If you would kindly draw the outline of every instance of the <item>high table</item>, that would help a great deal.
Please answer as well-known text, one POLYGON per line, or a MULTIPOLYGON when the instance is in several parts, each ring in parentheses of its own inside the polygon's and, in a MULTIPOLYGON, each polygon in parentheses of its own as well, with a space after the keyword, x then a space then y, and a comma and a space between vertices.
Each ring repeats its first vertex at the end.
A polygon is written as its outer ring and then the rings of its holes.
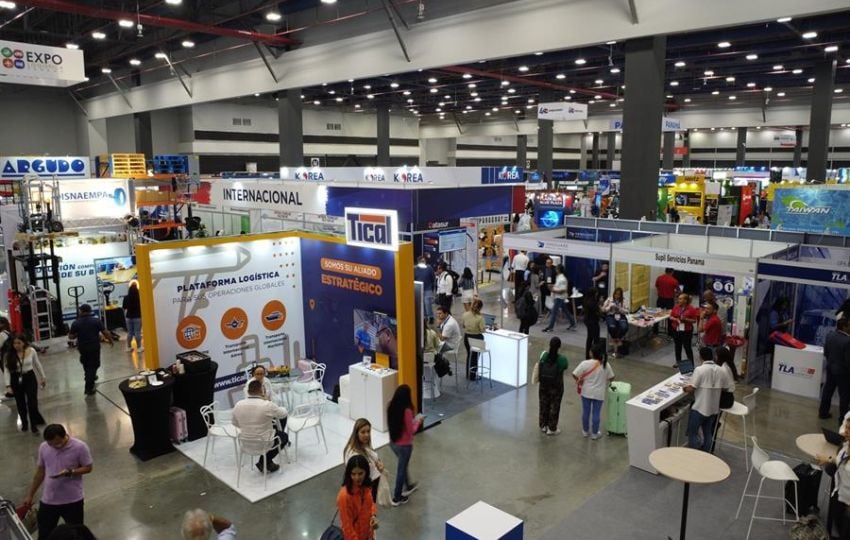
POLYGON ((188 435, 188 441, 194 441, 207 435, 206 425, 200 413, 200 407, 214 403, 214 384, 218 366, 216 362, 211 361, 209 370, 198 372, 189 372, 174 376, 173 398, 174 406, 182 408, 186 411, 188 435))
POLYGON ((777 345, 774 350, 773 369, 771 383, 771 388, 777 390, 814 399, 819 399, 821 386, 825 378, 825 358, 823 354, 823 347, 808 344, 802 349, 777 345))
POLYGON ((666 477, 683 482, 684 486, 680 532, 680 540, 684 540, 686 536, 686 529, 689 492, 690 483, 707 484, 718 483, 729 477, 731 471, 728 465, 720 459, 709 453, 689 448, 679 447, 668 447, 654 450, 649 457, 652 466, 666 477))
POLYGON ((485 343, 491 357, 491 364, 490 379, 517 388, 527 384, 528 372, 528 335, 503 329, 497 330, 486 330, 484 336, 485 343))
POLYGON ((571 301, 574 318, 577 322, 577 301, 585 296, 581 292, 575 291, 568 297, 571 301))
POLYGON ((123 395, 130 415, 135 439, 130 451, 140 459, 146 461, 175 450, 170 440, 169 427, 170 416, 169 411, 172 401, 172 393, 174 382, 173 377, 167 377, 160 386, 153 386, 149 384, 139 389, 130 389, 128 379, 120 383, 119 388, 123 395))
POLYGON ((629 326, 635 329, 635 336, 633 340, 636 346, 640 344, 641 354, 645 354, 644 350, 646 347, 640 342, 647 342, 652 336, 652 329, 655 325, 667 320, 670 318, 670 310, 658 310, 651 313, 641 313, 629 314, 627 318, 629 326))
POLYGON ((839 447, 828 442, 822 433, 811 433, 798 436, 796 440, 796 446, 804 453, 813 458, 817 458, 817 456, 836 456, 839 450, 839 447))

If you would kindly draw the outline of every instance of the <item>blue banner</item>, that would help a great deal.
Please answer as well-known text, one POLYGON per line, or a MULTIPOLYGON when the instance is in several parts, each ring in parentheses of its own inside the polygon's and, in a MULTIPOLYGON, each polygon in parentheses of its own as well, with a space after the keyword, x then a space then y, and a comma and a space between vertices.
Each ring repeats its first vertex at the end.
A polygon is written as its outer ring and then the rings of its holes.
POLYGON ((800 187, 776 189, 773 202, 773 215, 771 221, 771 228, 792 231, 843 235, 850 236, 850 189, 838 188, 800 187))
POLYGON ((525 180, 523 168, 514 166, 510 167, 505 166, 503 167, 481 167, 481 184, 523 183, 525 180))
POLYGON ((838 285, 842 284, 850 286, 850 270, 844 271, 838 271, 827 269, 784 265, 768 263, 759 263, 757 272, 760 279, 771 279, 776 281, 780 281, 786 278, 793 278, 810 281, 819 282, 825 286, 830 285, 838 285))

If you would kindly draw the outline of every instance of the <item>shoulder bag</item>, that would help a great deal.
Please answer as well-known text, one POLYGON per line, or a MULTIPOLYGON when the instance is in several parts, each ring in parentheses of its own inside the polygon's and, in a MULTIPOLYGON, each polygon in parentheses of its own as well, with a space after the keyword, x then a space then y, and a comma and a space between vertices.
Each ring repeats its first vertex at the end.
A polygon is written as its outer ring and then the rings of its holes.
POLYGON ((594 367, 588 371, 581 375, 581 377, 577 380, 576 385, 576 390, 579 395, 581 395, 583 383, 584 383, 585 379, 601 366, 601 362, 597 361, 594 367))
POLYGON ((338 508, 335 512, 330 525, 328 527, 321 535, 320 540, 344 540, 344 536, 342 530, 339 526, 335 525, 336 518, 339 512, 338 508))

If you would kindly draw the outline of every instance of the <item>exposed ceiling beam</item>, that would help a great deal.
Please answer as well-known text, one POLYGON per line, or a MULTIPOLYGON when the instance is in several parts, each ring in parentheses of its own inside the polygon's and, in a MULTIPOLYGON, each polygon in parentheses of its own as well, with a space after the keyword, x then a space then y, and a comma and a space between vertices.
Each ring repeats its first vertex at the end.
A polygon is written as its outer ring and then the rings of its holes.
POLYGON ((441 68, 437 71, 444 71, 456 74, 468 73, 474 76, 498 80, 505 80, 520 84, 553 90, 560 92, 566 92, 573 90, 577 93, 593 96, 600 95, 609 99, 617 99, 622 96, 601 91, 597 91, 592 89, 580 88, 540 81, 532 78, 526 78, 494 72, 459 66, 450 66, 441 68))
POLYGON ((187 31, 214 35, 264 43, 275 46, 292 45, 300 44, 299 41, 289 37, 201 24, 190 21, 140 13, 124 12, 94 7, 62 0, 27 0, 26 4, 32 7, 36 7, 60 12, 78 14, 96 18, 115 20, 127 19, 150 26, 172 28, 187 31))
POLYGON ((639 19, 636 6, 636 0, 628 0, 628 4, 631 18, 631 22, 636 25, 639 24, 639 19))

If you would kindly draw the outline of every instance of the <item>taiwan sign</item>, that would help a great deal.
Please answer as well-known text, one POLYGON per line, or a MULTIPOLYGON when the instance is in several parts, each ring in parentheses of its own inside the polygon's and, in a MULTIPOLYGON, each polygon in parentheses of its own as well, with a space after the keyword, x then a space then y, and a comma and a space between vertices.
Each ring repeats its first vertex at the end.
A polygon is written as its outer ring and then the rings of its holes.
POLYGON ((68 87, 85 81, 83 51, 64 48, 52 47, 0 40, 0 83, 10 83, 45 86, 68 87))
POLYGON ((843 186, 805 187, 776 189, 774 196, 771 228, 792 231, 844 235, 850 235, 850 190, 843 186))

